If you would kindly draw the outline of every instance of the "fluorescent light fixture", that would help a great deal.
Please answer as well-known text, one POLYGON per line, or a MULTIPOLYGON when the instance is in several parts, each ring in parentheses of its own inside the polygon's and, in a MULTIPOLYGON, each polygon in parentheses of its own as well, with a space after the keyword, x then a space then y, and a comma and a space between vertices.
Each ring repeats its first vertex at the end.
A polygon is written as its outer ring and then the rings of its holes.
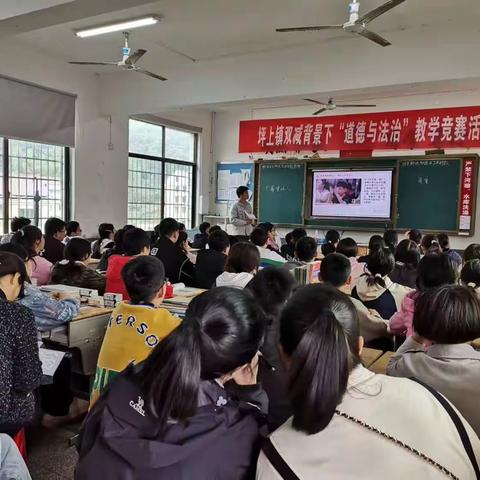
POLYGON ((155 15, 150 15, 150 16, 133 19, 110 24, 97 26, 76 31, 75 34, 79 37, 84 38, 110 33, 120 31, 127 31, 131 29, 152 25, 156 24, 160 19, 160 17, 155 15))

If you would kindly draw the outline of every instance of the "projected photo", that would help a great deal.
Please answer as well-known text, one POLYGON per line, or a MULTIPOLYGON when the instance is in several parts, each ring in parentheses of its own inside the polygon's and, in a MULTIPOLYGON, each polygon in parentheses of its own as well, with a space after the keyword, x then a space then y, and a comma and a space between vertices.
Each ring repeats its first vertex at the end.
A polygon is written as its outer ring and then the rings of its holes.
POLYGON ((315 204, 360 204, 362 180, 360 179, 327 179, 317 178, 315 184, 315 204))

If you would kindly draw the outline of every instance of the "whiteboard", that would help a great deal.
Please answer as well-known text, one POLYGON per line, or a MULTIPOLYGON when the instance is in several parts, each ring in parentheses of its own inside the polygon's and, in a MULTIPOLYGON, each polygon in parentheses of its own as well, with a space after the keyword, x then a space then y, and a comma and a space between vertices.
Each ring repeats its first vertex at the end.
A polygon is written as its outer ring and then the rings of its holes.
POLYGON ((253 197, 254 185, 254 163, 217 163, 217 172, 216 183, 217 187, 216 192, 216 202, 236 202, 238 199, 236 193, 236 189, 240 186, 247 186, 249 189, 251 197, 253 197))

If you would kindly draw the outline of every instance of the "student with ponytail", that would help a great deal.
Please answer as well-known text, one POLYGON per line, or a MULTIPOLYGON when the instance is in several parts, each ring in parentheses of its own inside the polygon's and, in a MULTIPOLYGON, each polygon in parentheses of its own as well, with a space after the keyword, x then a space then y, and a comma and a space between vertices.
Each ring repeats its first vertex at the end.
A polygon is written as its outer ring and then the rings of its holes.
POLYGON ((251 468, 256 461, 256 446, 258 439, 258 421, 264 418, 266 396, 257 384, 258 352, 264 336, 264 319, 253 298, 249 293, 234 288, 216 288, 204 293, 191 301, 182 324, 160 343, 143 363, 129 368, 109 386, 88 416, 82 430, 80 444, 80 457, 75 476, 76 480, 99 478, 106 479, 179 480, 242 479, 253 478, 251 468))
POLYGON ((294 415, 264 443, 257 467, 257 480, 301 479, 308 480, 327 479, 331 480, 360 479, 383 480, 402 480, 406 478, 439 479, 450 477, 465 480, 475 480, 473 462, 475 453, 480 459, 480 441, 464 419, 458 415, 458 422, 466 431, 466 440, 471 444, 474 454, 471 460, 446 409, 425 386, 408 379, 393 378, 371 372, 362 366, 360 360, 363 344, 355 308, 348 297, 333 287, 322 285, 309 285, 296 292, 282 311, 280 326, 280 346, 288 369, 289 381, 288 388, 294 415))
POLYGON ((36 285, 41 286, 48 284, 50 282, 52 269, 53 267, 52 263, 40 255, 43 251, 45 246, 45 240, 41 230, 37 227, 32 225, 28 225, 17 231, 12 237, 11 242, 20 245, 26 250, 31 261, 32 272, 30 278, 36 285))
POLYGON ((357 283, 352 290, 352 297, 358 299, 369 309, 376 310, 382 318, 389 319, 400 307, 404 297, 411 291, 411 289, 393 282, 388 276, 394 271, 395 260, 393 255, 389 248, 384 248, 374 252, 368 256, 366 267, 366 273, 360 277, 357 283))
POLYGON ((463 267, 461 272, 460 279, 462 284, 470 288, 480 295, 480 259, 474 259, 466 262, 463 267))
POLYGON ((420 246, 423 255, 432 254, 437 254, 442 253, 442 249, 440 244, 439 239, 436 235, 430 234, 426 234, 428 235, 423 236, 420 246))

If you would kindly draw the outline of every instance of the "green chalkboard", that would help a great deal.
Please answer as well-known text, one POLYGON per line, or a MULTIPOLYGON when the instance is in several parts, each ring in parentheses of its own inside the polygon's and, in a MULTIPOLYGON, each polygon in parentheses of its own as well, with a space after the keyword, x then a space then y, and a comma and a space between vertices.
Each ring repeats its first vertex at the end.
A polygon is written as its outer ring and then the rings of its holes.
POLYGON ((396 226, 400 229, 407 229, 416 228, 421 230, 448 231, 452 232, 458 230, 458 208, 460 183, 461 159, 423 159, 421 160, 399 160, 399 167, 397 213, 396 226))
POLYGON ((282 162, 284 163, 263 163, 258 166, 259 180, 257 186, 257 207, 258 217, 260 221, 268 221, 277 224, 302 225, 304 221, 303 216, 303 211, 305 192, 305 163, 282 162))

